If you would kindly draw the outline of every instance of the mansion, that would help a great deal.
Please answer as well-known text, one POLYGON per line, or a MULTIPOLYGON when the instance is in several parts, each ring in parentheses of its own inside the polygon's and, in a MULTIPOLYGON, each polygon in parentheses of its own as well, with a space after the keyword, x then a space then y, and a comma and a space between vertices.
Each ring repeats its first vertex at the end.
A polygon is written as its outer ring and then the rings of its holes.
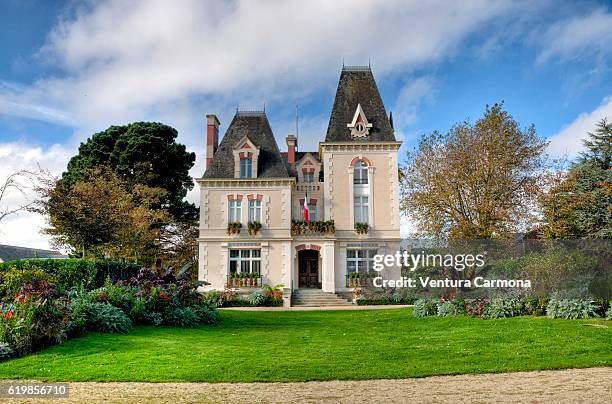
MULTIPOLYGON (((220 122, 215 115, 207 115, 207 147, 206 170, 202 178, 196 179, 200 187, 199 279, 209 282, 206 290, 282 284, 289 295, 300 289, 319 289, 323 292, 338 293, 349 291, 351 273, 373 274, 372 261, 375 254, 394 254, 400 247, 400 230, 398 153, 401 143, 395 139, 392 120, 386 111, 370 67, 346 67, 342 69, 326 134, 316 150, 301 150, 295 135, 286 136, 286 151, 280 150, 266 115, 264 111, 237 111, 219 143, 220 122), (237 283, 238 277, 248 277, 249 281, 237 283)), ((392 276, 399 276, 399 268, 384 269, 392 276)))

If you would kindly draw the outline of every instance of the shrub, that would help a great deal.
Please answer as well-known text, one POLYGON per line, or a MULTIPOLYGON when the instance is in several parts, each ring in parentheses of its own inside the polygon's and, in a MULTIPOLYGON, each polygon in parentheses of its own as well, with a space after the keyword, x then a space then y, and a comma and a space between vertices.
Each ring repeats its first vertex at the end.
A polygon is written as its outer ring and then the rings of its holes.
POLYGON ((601 297, 599 298, 594 299, 594 303, 596 307, 596 313, 597 317, 604 317, 606 316, 606 312, 608 308, 612 302, 612 300, 606 299, 601 297))
POLYGON ((438 310, 437 307, 437 301, 434 299, 419 299, 414 302, 413 317, 421 317, 432 316, 436 315, 438 310))
POLYGON ((32 282, 47 282, 53 284, 57 283, 57 277, 50 274, 39 268, 27 268, 21 269, 12 267, 0 273, 0 300, 5 301, 12 301, 23 285, 32 282))
POLYGON ((466 313, 464 305, 465 305, 464 300, 455 300, 451 301, 438 302, 437 306, 437 315, 442 317, 453 316, 461 315, 466 313))
POLYGON ((259 292, 252 292, 247 298, 247 300, 251 306, 261 306, 265 305, 268 301, 268 298, 263 294, 259 292))
POLYGON ((524 314, 530 315, 541 316, 546 314, 546 309, 548 305, 548 299, 538 298, 532 297, 534 298, 529 298, 524 301, 524 314))
POLYGON ((501 318, 505 318, 517 316, 521 315, 523 312, 523 304, 521 300, 516 298, 494 298, 491 302, 485 309, 482 315, 482 318, 490 319, 501 318))
POLYGON ((132 307, 130 311, 129 316, 134 322, 141 322, 144 320, 145 306, 145 302, 143 298, 141 297, 137 297, 139 298, 136 298, 132 307))
POLYGON ((200 323, 205 324, 215 324, 219 322, 219 313, 214 306, 211 306, 207 304, 202 304, 193 308, 197 314, 199 318, 200 323))
POLYGON ((612 303, 611 301, 609 309, 607 310, 605 318, 608 320, 612 320, 612 303))
POLYGON ((168 319, 168 324, 181 327, 195 327, 199 324, 200 320, 198 313, 188 306, 183 308, 177 308, 172 311, 168 319))
POLYGON ((149 312, 150 311, 145 311, 143 314, 143 319, 146 323, 157 326, 161 325, 163 322, 163 317, 161 313, 153 311, 149 312))
POLYGON ((487 299, 465 299, 465 305, 466 315, 474 317, 482 317, 487 307, 491 302, 487 299))
POLYGON ((593 301, 588 299, 558 299, 554 298, 550 300, 546 313, 549 318, 558 318, 573 319, 597 317, 597 312, 596 314, 597 307, 593 301))
POLYGON ((98 288, 103 286, 107 278, 110 278, 113 283, 120 281, 125 281, 137 276, 142 268, 139 264, 114 261, 100 260, 102 261, 95 261, 94 265, 96 273, 92 286, 98 288))
POLYGON ((9 358, 13 355, 13 351, 9 344, 5 342, 0 342, 0 359, 5 359, 9 358))
POLYGON ((23 286, 15 298, 14 302, 3 308, 2 319, 0 319, 0 341, 8 343, 15 353, 20 355, 57 343, 66 338, 69 325, 69 312, 68 301, 63 297, 59 297, 56 289, 46 282, 37 283, 33 282, 23 286))
POLYGON ((216 291, 212 291, 202 295, 202 300, 207 303, 213 306, 217 307, 221 307, 223 302, 222 301, 220 292, 216 291))
POLYGON ((90 299, 86 296, 78 298, 72 300, 70 306, 70 321, 68 330, 71 335, 76 336, 81 335, 85 332, 87 325, 88 313, 91 303, 90 299))
POLYGON ((101 303, 92 303, 88 309, 88 327, 93 330, 110 333, 128 333, 132 325, 132 322, 122 310, 108 303, 101 303))
POLYGON ((136 299, 133 292, 130 287, 124 286, 119 283, 113 284, 110 278, 107 278, 104 284, 104 287, 91 291, 90 294, 91 299, 95 302, 107 302, 114 306, 119 308, 127 315, 129 315, 136 299))
POLYGON ((0 264, 0 273, 4 273, 11 269, 23 271, 28 270, 41 270, 56 279, 57 285, 60 289, 69 289, 81 285, 88 289, 92 287, 96 269, 92 261, 79 259, 32 259, 30 260, 18 260, 0 264))

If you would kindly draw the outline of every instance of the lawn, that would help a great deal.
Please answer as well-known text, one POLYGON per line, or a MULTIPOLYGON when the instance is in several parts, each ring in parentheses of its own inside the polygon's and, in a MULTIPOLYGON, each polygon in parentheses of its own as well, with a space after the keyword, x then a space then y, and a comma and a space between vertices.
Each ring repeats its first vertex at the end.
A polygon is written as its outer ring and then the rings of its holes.
POLYGON ((31 355, 0 363, 0 379, 24 378, 52 381, 203 381, 215 382, 290 381, 421 377, 432 375, 612 366, 612 322, 601 320, 553 320, 543 317, 526 317, 492 320, 465 317, 447 318, 412 318, 410 309, 397 310, 316 312, 253 312, 223 311, 221 325, 189 329, 166 327, 136 327, 127 335, 92 333, 31 355))

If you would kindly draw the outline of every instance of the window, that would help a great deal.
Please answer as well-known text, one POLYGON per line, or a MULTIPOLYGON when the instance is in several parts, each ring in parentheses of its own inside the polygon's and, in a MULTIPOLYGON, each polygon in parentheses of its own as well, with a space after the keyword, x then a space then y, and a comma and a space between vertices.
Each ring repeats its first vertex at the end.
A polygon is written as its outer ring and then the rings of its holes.
POLYGON ((364 273, 369 273, 373 268, 373 257, 377 254, 377 250, 373 249, 348 249, 347 252, 347 273, 355 272, 364 273))
POLYGON ((369 197, 361 195, 362 196, 354 196, 354 223, 369 223, 368 201, 369 197))
POLYGON ((309 221, 317 221, 317 214, 316 203, 309 203, 307 204, 308 210, 308 215, 309 221))
POLYGON ((354 175, 353 182, 354 184, 367 185, 368 183, 368 167, 366 163, 361 160, 360 160, 358 161, 357 161, 354 167, 354 175))
POLYGON ((229 274, 238 273, 260 273, 261 255, 261 250, 257 249, 229 249, 229 274))
POLYGON ((241 222, 241 200, 235 199, 228 201, 229 214, 228 218, 228 222, 241 222))
POLYGON ((248 205, 249 210, 248 213, 248 220, 251 222, 260 222, 261 224, 262 218, 262 201, 255 199, 251 199, 253 200, 249 200, 248 205))
POLYGON ((241 158, 240 161, 240 178, 251 178, 252 176, 252 159, 248 158, 241 158))
POLYGON ((308 183, 313 183, 314 181, 314 172, 304 172, 303 175, 303 182, 308 183))

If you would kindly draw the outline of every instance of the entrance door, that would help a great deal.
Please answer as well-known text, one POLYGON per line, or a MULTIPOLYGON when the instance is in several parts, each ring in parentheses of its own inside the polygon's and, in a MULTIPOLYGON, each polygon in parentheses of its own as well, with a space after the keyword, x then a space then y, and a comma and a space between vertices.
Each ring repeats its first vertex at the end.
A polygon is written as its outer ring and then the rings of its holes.
POLYGON ((319 253, 315 250, 303 250, 298 253, 299 277, 298 288, 320 288, 318 264, 319 264, 319 253))

